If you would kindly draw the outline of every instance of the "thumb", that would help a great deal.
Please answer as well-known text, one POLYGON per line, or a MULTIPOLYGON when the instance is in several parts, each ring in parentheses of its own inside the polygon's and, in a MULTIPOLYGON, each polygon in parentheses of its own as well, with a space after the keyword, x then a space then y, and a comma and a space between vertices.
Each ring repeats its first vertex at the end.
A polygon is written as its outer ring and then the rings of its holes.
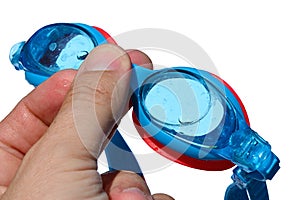
MULTIPOLYGON (((118 123, 128 105, 128 98, 130 74, 131 65, 129 56, 120 48, 114 45, 107 45, 103 45, 93 50, 90 55, 82 65, 74 82, 72 89, 68 95, 66 100, 62 107, 61 111, 56 120, 59 120, 57 128, 59 129, 64 127, 69 129, 64 121, 68 120, 68 124, 72 127, 71 135, 77 135, 82 144, 90 155, 96 160, 104 147, 107 140, 115 130, 118 123)), ((56 128, 54 125, 54 131, 56 128)))
POLYGON ((58 140, 62 141, 62 137, 69 139, 73 138, 81 142, 75 146, 71 141, 62 146, 65 152, 70 151, 72 156, 83 156, 84 153, 86 157, 96 160, 103 149, 108 139, 115 130, 118 122, 128 104, 129 81, 130 79, 129 73, 131 68, 130 58, 122 49, 114 45, 106 44, 94 49, 82 65, 73 83, 73 85, 64 102, 60 111, 50 127, 45 137, 50 137, 54 141, 58 140))
POLYGON ((47 131, 42 137, 27 153, 13 181, 8 188, 6 196, 10 199, 18 198, 25 199, 91 199, 98 198, 106 200, 107 196, 103 191, 101 179, 97 172, 97 158, 103 149, 108 139, 115 130, 119 121, 128 105, 128 90, 130 77, 129 72, 131 68, 130 57, 120 48, 111 44, 106 44, 98 47, 93 50, 82 65, 79 70, 71 88, 59 112, 47 131))

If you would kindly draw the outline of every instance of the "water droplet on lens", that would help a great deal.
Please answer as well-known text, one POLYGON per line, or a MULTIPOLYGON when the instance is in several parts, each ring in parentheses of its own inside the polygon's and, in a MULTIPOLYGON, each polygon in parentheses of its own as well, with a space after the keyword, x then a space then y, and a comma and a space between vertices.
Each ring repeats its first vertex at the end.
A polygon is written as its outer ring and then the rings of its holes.
POLYGON ((57 43, 53 43, 49 44, 48 48, 49 48, 50 51, 54 51, 57 47, 57 43))
POLYGON ((88 51, 83 51, 79 52, 79 54, 77 55, 77 59, 80 60, 84 60, 88 55, 88 51))

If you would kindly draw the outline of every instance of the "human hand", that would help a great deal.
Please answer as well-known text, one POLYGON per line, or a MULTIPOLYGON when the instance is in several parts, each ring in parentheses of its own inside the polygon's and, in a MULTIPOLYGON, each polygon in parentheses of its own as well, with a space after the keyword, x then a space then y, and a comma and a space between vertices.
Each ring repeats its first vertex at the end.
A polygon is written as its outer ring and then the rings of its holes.
POLYGON ((62 71, 55 74, 20 101, 16 108, 0 123, 0 200, 9 200, 72 199, 93 199, 134 200, 147 199, 172 200, 168 195, 161 194, 152 196, 144 180, 139 176, 130 172, 112 172, 99 175, 97 171, 97 157, 103 150, 110 137, 115 130, 119 121, 128 108, 128 96, 131 64, 130 60, 138 65, 147 65, 148 69, 152 67, 150 59, 144 54, 138 51, 131 51, 127 53, 117 46, 105 44, 94 49, 82 65, 79 71, 69 70, 62 71))

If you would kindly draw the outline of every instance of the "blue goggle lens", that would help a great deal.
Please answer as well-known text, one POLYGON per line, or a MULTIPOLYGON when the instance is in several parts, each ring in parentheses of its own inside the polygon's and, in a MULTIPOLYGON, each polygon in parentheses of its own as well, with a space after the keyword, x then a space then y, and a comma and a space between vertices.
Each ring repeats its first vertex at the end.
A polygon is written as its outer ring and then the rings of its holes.
POLYGON ((187 68, 183 69, 172 69, 162 70, 149 76, 143 83, 139 92, 141 108, 148 120, 160 130, 191 145, 199 147, 214 148, 219 148, 228 144, 228 140, 231 135, 237 128, 237 119, 235 109, 224 95, 225 91, 223 93, 221 88, 217 88, 208 80, 202 77, 200 73, 193 73, 187 68))
POLYGON ((58 71, 71 68, 77 70, 90 51, 97 45, 92 36, 81 27, 74 24, 73 25, 67 24, 54 24, 42 28, 35 33, 26 43, 22 42, 15 45, 11 50, 10 57, 12 62, 17 69, 23 69, 35 73, 45 75, 50 75, 58 71))

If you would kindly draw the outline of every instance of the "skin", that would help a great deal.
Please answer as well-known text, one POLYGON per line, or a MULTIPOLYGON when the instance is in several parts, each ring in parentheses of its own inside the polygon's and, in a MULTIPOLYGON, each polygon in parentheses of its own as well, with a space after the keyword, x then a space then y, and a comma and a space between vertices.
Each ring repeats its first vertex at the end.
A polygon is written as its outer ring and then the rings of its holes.
POLYGON ((138 50, 125 51, 119 47, 111 44, 106 44, 95 48, 85 60, 78 72, 73 70, 66 70, 56 73, 21 100, 14 109, 0 124, 0 200, 33 200, 74 199, 125 200, 129 199, 134 200, 148 199, 165 200, 172 200, 173 198, 165 194, 156 194, 152 195, 145 181, 139 176, 134 173, 124 171, 110 172, 99 175, 97 171, 97 157, 103 150, 110 137, 117 127, 119 121, 129 108, 128 97, 131 61, 148 68, 152 68, 151 60, 144 54, 138 50), (89 123, 85 122, 90 119, 89 123))

